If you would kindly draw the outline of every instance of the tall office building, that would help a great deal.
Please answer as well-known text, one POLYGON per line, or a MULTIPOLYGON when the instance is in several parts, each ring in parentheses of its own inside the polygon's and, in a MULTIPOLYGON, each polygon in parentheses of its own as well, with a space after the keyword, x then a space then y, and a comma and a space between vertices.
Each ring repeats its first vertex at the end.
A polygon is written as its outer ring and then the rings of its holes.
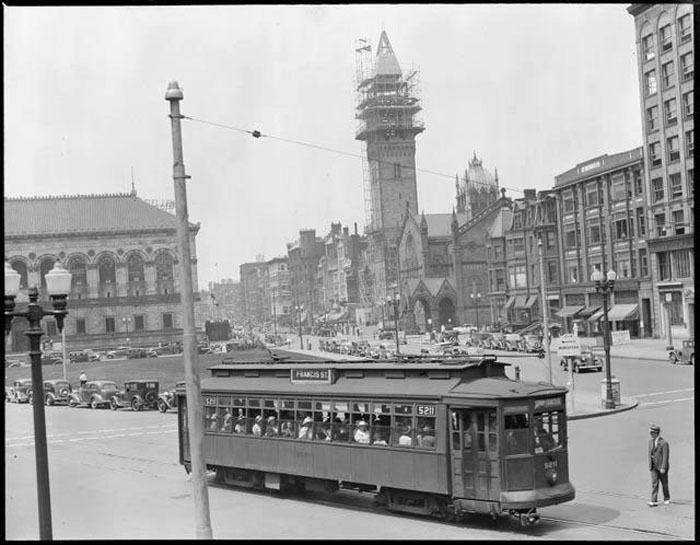
POLYGON ((691 335, 694 328, 694 207, 693 203, 694 167, 694 72, 693 3, 645 4, 639 3, 628 6, 628 12, 634 16, 641 101, 645 167, 650 228, 647 241, 652 267, 654 323, 661 324, 662 335, 675 334, 691 335))

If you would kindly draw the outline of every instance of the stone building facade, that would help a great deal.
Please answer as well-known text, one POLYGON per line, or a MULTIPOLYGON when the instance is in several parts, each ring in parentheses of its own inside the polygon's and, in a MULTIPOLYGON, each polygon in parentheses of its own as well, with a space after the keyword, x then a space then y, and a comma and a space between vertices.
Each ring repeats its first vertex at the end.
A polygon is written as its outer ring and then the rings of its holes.
MULTIPOLYGON (((154 346, 160 343, 181 341, 182 332, 181 289, 178 268, 178 249, 175 216, 138 198, 135 190, 128 194, 83 195, 22 198, 6 198, 4 202, 5 258, 21 276, 21 292, 17 300, 20 305, 27 300, 27 288, 36 285, 40 290, 40 301, 50 306, 46 292, 45 275, 59 259, 72 274, 72 284, 65 327, 66 344, 72 349, 91 348, 100 349, 119 346, 154 346)), ((14 320, 8 349, 20 352, 29 348, 25 333, 26 320, 14 320)), ((197 286, 196 236, 200 224, 190 224, 189 231, 192 259, 193 286, 197 286)), ((54 319, 48 317, 43 320, 46 336, 55 341, 60 340, 54 319)))

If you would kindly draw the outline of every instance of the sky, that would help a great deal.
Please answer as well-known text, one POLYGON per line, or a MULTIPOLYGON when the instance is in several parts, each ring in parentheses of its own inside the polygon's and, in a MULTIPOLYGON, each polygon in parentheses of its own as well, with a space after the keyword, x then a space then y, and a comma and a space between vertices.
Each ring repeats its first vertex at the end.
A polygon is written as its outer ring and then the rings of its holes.
POLYGON ((172 136, 165 90, 173 79, 183 88, 182 114, 197 120, 181 121, 189 219, 201 225, 196 241, 199 289, 223 278, 239 279, 240 264, 286 255, 286 245, 298 239, 300 229, 315 229, 318 236, 327 234, 333 221, 364 232, 362 145, 355 138, 355 85, 357 39, 368 39, 374 55, 381 31, 385 30, 400 64, 420 69, 423 133, 417 136, 416 160, 419 210, 426 213, 449 213, 455 205, 455 174, 462 176, 475 152, 489 171, 497 169, 500 183, 510 198, 522 197, 523 188, 546 189, 554 187, 554 177, 596 156, 626 151, 642 145, 634 22, 625 4, 370 4, 362 5, 273 5, 98 7, 4 7, 4 193, 6 197, 115 193, 129 193, 134 182, 139 198, 174 201, 172 136), (252 129, 269 136, 252 138, 252 129))

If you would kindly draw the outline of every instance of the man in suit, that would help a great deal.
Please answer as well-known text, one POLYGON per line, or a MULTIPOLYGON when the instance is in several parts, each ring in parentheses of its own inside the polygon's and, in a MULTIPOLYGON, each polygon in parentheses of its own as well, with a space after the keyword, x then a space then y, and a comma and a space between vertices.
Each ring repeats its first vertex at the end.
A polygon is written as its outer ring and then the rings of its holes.
POLYGON ((650 508, 658 506, 658 495, 659 483, 661 483, 664 499, 664 504, 670 504, 670 494, 668 484, 669 456, 670 452, 669 443, 660 436, 660 426, 652 424, 649 429, 651 437, 649 444, 649 468, 651 473, 652 489, 651 500, 648 504, 650 508))

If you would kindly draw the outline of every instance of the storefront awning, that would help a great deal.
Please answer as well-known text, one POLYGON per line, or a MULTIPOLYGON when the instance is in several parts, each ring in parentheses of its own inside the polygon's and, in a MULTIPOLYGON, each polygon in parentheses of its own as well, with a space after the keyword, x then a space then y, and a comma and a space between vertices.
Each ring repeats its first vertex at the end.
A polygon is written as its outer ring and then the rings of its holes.
POLYGON ((566 306, 557 312, 555 315, 562 318, 566 318, 571 317, 575 315, 585 307, 581 305, 575 306, 566 306))
POLYGON ((517 308, 527 308, 526 304, 527 302, 527 296, 523 295, 518 295, 517 297, 516 295, 514 307, 517 308))
POLYGON ((587 320, 589 322, 596 322, 600 320, 603 316, 604 312, 603 308, 600 308, 600 309, 594 312, 587 320))
POLYGON ((608 319, 611 321, 617 321, 632 320, 636 319, 638 310, 638 304, 617 304, 612 307, 608 314, 608 319))
POLYGON ((527 300, 525 304, 525 308, 531 308, 538 299, 538 296, 536 295, 531 295, 527 300))
POLYGON ((580 318, 585 319, 590 317, 594 314, 601 308, 599 305, 594 305, 596 306, 592 306, 586 307, 578 313, 577 317, 580 318))
POLYGON ((503 309, 507 311, 508 310, 512 307, 515 302, 515 297, 513 296, 511 296, 505 304, 503 308, 503 309))

